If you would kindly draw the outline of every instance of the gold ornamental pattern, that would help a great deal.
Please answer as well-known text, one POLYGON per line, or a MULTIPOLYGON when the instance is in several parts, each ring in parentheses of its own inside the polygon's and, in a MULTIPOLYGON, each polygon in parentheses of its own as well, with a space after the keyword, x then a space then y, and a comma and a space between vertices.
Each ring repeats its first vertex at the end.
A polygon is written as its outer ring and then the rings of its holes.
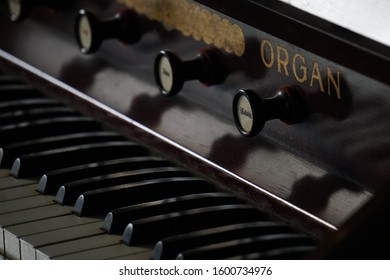
POLYGON ((168 28, 173 28, 178 30, 186 36, 191 36, 198 41, 202 40, 209 45, 213 45, 219 49, 223 49, 228 53, 233 53, 241 58, 245 51, 245 36, 240 26, 220 17, 220 16, 207 10, 196 3, 192 3, 186 0, 116 0, 151 20, 156 20, 162 23, 168 28))

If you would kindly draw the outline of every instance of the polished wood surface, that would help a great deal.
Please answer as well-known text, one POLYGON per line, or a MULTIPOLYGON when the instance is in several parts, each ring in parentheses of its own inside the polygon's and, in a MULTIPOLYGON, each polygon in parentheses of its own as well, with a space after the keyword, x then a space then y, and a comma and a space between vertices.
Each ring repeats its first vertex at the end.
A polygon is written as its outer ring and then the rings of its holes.
MULTIPOLYGON (((236 1, 225 1, 223 7, 215 1, 196 1, 209 6, 213 11, 239 25, 246 34, 246 54, 240 58, 221 52, 221 57, 230 75, 224 84, 207 88, 197 82, 188 82, 176 98, 167 98, 159 94, 153 75, 154 58, 161 49, 171 49, 185 58, 190 58, 207 45, 182 36, 179 32, 166 30, 157 23, 141 18, 146 27, 155 26, 150 32, 146 33, 138 44, 129 46, 114 41, 106 42, 98 53, 86 57, 79 52, 74 38, 72 17, 80 7, 85 8, 88 1, 81 1, 65 11, 38 9, 25 21, 17 24, 9 22, 5 16, 0 17, 0 34, 8 39, 0 41, 0 67, 23 78, 40 89, 86 114, 90 115, 132 139, 145 145, 205 178, 249 201, 257 206, 318 238, 322 238, 338 229, 374 195, 390 182, 389 137, 389 111, 389 81, 383 69, 389 66, 387 48, 384 56, 365 51, 365 46, 376 46, 379 53, 384 47, 365 40, 363 49, 306 26, 282 16, 269 7, 264 8, 254 1, 247 1, 239 7, 236 1), (311 113, 304 123, 288 126, 278 121, 269 121, 260 136, 250 139, 243 138, 235 127, 231 108, 234 95, 240 88, 250 88, 265 97, 273 95, 277 89, 288 85, 299 87, 311 113), (276 68, 268 69, 261 64, 260 44, 266 38, 275 47, 284 47, 292 56, 297 53, 305 57, 309 67, 314 60, 320 65, 340 71, 343 85, 341 98, 320 91, 319 84, 298 83, 293 75, 281 75, 276 68), (329 39, 330 45, 322 44, 323 39, 329 39), (253 17, 256 12, 262 12, 262 17, 253 17), (265 24, 270 20, 276 20, 275 24, 265 24), (285 31, 291 25, 290 33, 285 31)), ((94 5, 92 9, 100 15, 107 15, 119 8, 115 5, 104 10, 94 5)))

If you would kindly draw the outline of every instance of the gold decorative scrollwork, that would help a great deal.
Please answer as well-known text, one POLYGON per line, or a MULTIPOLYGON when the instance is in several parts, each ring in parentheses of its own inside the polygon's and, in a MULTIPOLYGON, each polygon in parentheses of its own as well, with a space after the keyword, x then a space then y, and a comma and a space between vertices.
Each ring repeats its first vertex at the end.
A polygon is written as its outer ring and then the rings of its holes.
POLYGON ((245 36, 240 26, 220 17, 217 13, 213 13, 196 3, 191 3, 187 0, 116 0, 150 19, 159 21, 169 28, 173 28, 178 30, 186 36, 191 36, 196 40, 202 40, 208 44, 224 50, 229 53, 233 53, 238 56, 242 56, 245 51, 245 36))

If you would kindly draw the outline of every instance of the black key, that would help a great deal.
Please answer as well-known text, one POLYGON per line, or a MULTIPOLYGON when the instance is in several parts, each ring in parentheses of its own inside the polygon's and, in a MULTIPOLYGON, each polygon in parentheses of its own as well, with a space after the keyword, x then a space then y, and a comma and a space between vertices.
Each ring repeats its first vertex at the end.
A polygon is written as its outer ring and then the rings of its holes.
POLYGON ((238 204, 239 200, 233 195, 225 193, 201 193, 197 194, 194 194, 170 198, 162 200, 153 201, 121 208, 112 210, 106 217, 102 228, 109 234, 119 234, 123 232, 128 224, 135 220, 152 216, 193 209, 197 208, 227 204, 238 204))
POLYGON ((62 135, 51 137, 36 139, 28 141, 12 144, 7 145, 0 149, 0 166, 10 168, 17 157, 47 150, 69 147, 70 146, 86 144, 92 143, 96 143, 125 140, 124 138, 118 134, 113 132, 99 131, 97 132, 90 132, 70 134, 62 135))
POLYGON ((286 247, 305 246, 313 246, 313 241, 305 235, 297 233, 287 233, 285 234, 274 234, 251 238, 246 238, 234 240, 188 250, 178 254, 177 259, 184 259, 188 260, 190 259, 194 260, 209 259, 224 259, 233 257, 239 255, 261 252, 266 252, 270 250, 274 250, 286 247))
POLYGON ((42 93, 33 88, 29 86, 21 84, 10 84, 6 85, 0 85, 0 104, 3 102, 14 100, 30 98, 42 98, 44 97, 42 93))
POLYGON ((80 117, 65 117, 53 118, 36 121, 19 123, 0 127, 0 145, 2 146, 18 142, 41 138, 70 133, 93 131, 97 131, 101 130, 101 126, 96 122, 86 117, 78 116, 80 117))
POLYGON ((270 250, 266 251, 253 253, 244 255, 239 255, 227 259, 234 260, 259 260, 263 259, 268 260, 296 260, 303 259, 317 247, 308 245, 306 246, 296 246, 277 249, 270 250))
POLYGON ((122 241, 128 245, 135 245, 153 242, 157 242, 159 239, 178 234, 198 230, 241 222, 258 221, 264 218, 258 210, 248 205, 240 204, 234 205, 214 206, 173 213, 166 215, 159 215, 134 221, 127 226, 123 234, 122 241))
POLYGON ((0 93, 1 91, 1 87, 8 85, 16 85, 21 84, 21 81, 17 78, 13 76, 0 74, 0 93))
POLYGON ((26 110, 22 110, 4 113, 0 115, 0 126, 10 125, 23 122, 35 121, 40 119, 44 119, 56 117, 60 117, 79 116, 79 114, 67 107, 51 107, 49 108, 37 108, 26 110))
POLYGON ((176 167, 160 167, 158 168, 135 170, 117 173, 85 179, 68 183, 60 188, 57 194, 56 199, 57 202, 63 205, 67 204, 68 205, 74 204, 79 196, 85 192, 88 191, 126 184, 148 180, 164 178, 182 177, 191 176, 188 172, 176 167))
POLYGON ((152 180, 118 186, 86 192, 79 197, 76 202, 74 208, 74 212, 80 216, 92 215, 102 213, 107 213, 113 209, 135 204, 156 200, 194 193, 208 192, 215 191, 214 187, 203 180, 196 178, 187 177, 185 178, 171 178, 152 180))
POLYGON ((241 238, 253 237, 268 234, 285 233, 294 232, 291 228, 282 223, 273 221, 259 221, 261 222, 256 222, 235 224, 214 228, 171 236, 157 242, 154 249, 153 258, 156 259, 175 259, 178 254, 183 251, 194 248, 241 238))
POLYGON ((59 188, 65 183, 83 179, 100 175, 104 175, 122 171, 146 168, 162 167, 173 166, 173 164, 165 160, 155 157, 147 156, 145 157, 138 157, 124 158, 92 163, 60 169, 49 172, 41 177, 38 187, 38 191, 43 194, 56 194, 59 188))
POLYGON ((62 104, 55 100, 47 98, 35 98, 33 99, 13 100, 5 102, 1 102, 0 105, 0 114, 1 114, 14 111, 22 110, 26 110, 36 108, 42 108, 47 107, 47 108, 59 106, 63 106, 62 104))
POLYGON ((125 141, 119 141, 115 142, 111 142, 81 145, 58 149, 41 152, 22 156, 16 159, 11 169, 10 174, 17 178, 23 178, 39 176, 48 171, 66 167, 111 159, 127 157, 133 155, 144 155, 148 153, 146 149, 136 144, 125 141))

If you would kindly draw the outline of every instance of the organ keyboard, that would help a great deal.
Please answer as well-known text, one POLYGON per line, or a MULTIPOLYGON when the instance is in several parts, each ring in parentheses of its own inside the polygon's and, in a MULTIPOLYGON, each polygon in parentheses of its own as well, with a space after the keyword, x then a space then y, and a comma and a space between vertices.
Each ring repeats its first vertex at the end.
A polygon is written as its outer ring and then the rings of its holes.
POLYGON ((102 1, 69 1, 55 6, 49 0, 25 6, 24 1, 10 0, 3 6, 0 31, 7 40, 0 41, 0 67, 4 73, 0 78, 0 216, 0 254, 10 259, 213 259, 377 258, 375 247, 388 248, 386 221, 389 174, 388 131, 389 81, 385 71, 390 64, 388 47, 338 27, 284 4, 255 1, 102 1), (13 14, 23 9, 23 17, 9 16, 9 6, 13 14))

